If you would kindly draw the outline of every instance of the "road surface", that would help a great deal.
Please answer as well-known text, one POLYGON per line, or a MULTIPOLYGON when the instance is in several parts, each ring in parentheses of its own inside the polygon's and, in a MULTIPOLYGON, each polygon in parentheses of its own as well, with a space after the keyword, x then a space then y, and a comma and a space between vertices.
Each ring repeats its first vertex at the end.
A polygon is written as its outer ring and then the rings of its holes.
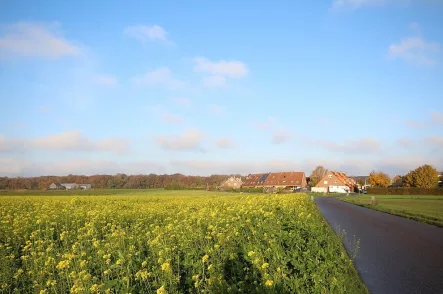
POLYGON ((354 235, 361 242, 355 262, 356 267, 363 281, 371 292, 375 294, 384 293, 392 294, 399 293, 403 294, 410 293, 443 294, 443 229, 435 226, 425 224, 351 204, 329 197, 317 197, 315 200, 319 208, 332 228, 338 233, 338 228, 346 231, 345 246, 348 251, 354 235))

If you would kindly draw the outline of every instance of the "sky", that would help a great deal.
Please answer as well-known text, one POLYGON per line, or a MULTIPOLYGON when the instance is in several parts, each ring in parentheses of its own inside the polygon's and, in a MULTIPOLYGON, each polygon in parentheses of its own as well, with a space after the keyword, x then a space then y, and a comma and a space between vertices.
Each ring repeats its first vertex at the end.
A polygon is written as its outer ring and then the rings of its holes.
POLYGON ((303 171, 309 174, 318 165, 352 175, 366 175, 373 171, 382 171, 390 175, 403 174, 425 163, 443 171, 443 0, 340 0, 310 1, 103 1, 17 1, 0 1, 0 98, 2 109, 0 116, 0 177, 82 174, 174 174, 198 175, 292 171, 303 171))

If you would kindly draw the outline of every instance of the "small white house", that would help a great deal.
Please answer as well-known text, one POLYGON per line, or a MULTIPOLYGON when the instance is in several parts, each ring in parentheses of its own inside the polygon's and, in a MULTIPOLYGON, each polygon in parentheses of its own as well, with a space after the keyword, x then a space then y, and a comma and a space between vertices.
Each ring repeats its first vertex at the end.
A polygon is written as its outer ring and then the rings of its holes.
POLYGON ((66 188, 66 190, 76 189, 79 189, 79 185, 75 183, 62 183, 60 184, 66 188))
POLYGON ((329 192, 332 193, 348 193, 350 189, 348 186, 338 186, 330 185, 329 188, 329 192))
POLYGON ((83 190, 90 190, 91 188, 91 184, 79 184, 79 188, 83 190))
POLYGON ((228 189, 237 189, 241 188, 243 183, 240 177, 238 178, 234 176, 233 176, 224 181, 220 186, 221 188, 228 189))
POLYGON ((312 187, 311 190, 311 192, 318 193, 326 193, 328 192, 328 188, 326 187, 312 187))

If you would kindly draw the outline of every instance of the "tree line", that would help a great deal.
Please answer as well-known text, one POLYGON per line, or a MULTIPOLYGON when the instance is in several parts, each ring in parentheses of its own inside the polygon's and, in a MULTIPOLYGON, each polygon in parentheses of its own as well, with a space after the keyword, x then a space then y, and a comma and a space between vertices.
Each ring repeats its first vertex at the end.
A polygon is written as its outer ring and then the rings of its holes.
POLYGON ((439 175, 436 169, 430 165, 427 164, 420 166, 403 176, 397 177, 394 183, 393 183, 388 175, 382 172, 378 172, 372 171, 369 177, 369 182, 372 186, 379 187, 387 187, 393 184, 398 187, 430 188, 434 188, 438 187, 439 183, 439 175))
MULTIPOLYGON (((183 189, 204 189, 208 186, 219 185, 231 175, 192 176, 187 176, 182 174, 162 175, 153 174, 145 175, 135 175, 118 174, 114 175, 95 175, 89 176, 79 175, 57 176, 21 177, 12 178, 4 177, 0 177, 0 190, 16 190, 20 189, 37 190, 45 190, 53 183, 66 183, 91 184, 92 189, 138 189, 161 188, 170 188, 179 187, 183 189)), ((240 177, 240 175, 235 176, 240 177)))

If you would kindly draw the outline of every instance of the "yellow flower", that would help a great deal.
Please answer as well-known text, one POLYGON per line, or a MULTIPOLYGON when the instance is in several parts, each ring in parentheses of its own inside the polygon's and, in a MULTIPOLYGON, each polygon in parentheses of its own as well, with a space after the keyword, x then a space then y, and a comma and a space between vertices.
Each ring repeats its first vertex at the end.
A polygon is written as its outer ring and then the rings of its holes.
POLYGON ((208 261, 209 257, 208 255, 204 255, 202 258, 202 262, 204 263, 208 261))
POLYGON ((158 288, 156 292, 158 294, 167 294, 167 292, 165 288, 164 287, 163 285, 161 288, 160 286, 159 290, 158 288))
POLYGON ((268 280, 265 282, 265 286, 269 288, 273 286, 273 281, 272 280, 268 280))
POLYGON ((260 267, 263 269, 265 269, 269 267, 269 264, 267 263, 262 263, 264 264, 260 267))
POLYGON ((89 290, 94 293, 98 292, 100 288, 101 287, 97 284, 93 284, 90 288, 89 290))
POLYGON ((135 276, 136 276, 136 279, 147 280, 150 276, 151 274, 146 270, 141 270, 143 271, 138 271, 135 276))
POLYGON ((164 262, 161 266, 161 269, 164 271, 170 271, 170 265, 167 261, 165 264, 164 262))
POLYGON ((248 257, 252 257, 255 253, 254 251, 249 251, 248 253, 248 257))
POLYGON ((61 270, 69 267, 70 263, 70 260, 62 260, 64 261, 60 261, 57 265, 56 268, 61 270))

